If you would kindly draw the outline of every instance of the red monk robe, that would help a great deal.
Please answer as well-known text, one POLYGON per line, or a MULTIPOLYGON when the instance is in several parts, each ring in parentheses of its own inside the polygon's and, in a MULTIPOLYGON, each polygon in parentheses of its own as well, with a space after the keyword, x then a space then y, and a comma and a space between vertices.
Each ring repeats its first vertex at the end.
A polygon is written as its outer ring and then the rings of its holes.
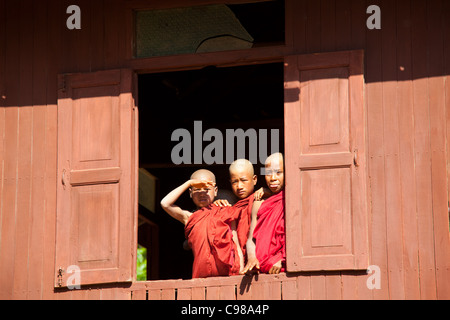
POLYGON ((231 207, 208 206, 193 213, 190 217, 185 227, 185 235, 192 250, 194 257, 192 278, 202 278, 206 277, 236 275, 239 274, 240 266, 239 258, 236 246, 232 238, 231 223, 236 220, 238 239, 245 258, 246 255, 244 247, 246 243, 249 230, 251 215, 251 211, 254 196, 252 195, 245 199, 241 200, 231 207))
POLYGON ((259 208, 257 215, 257 223, 253 235, 256 245, 256 257, 260 264, 260 270, 264 273, 268 273, 272 266, 279 261, 282 260, 282 267, 281 272, 285 272, 285 263, 286 259, 285 246, 285 218, 284 201, 285 203, 284 191, 281 191, 264 201, 259 208))

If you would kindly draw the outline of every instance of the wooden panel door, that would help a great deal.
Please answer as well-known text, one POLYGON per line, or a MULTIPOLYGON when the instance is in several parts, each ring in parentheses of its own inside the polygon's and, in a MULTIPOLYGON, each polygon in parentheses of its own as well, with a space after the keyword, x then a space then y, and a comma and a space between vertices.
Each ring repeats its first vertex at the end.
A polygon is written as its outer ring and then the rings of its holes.
POLYGON ((57 218, 55 286, 59 287, 76 284, 73 280, 77 280, 81 285, 114 282, 132 281, 136 243, 134 243, 135 214, 134 209, 136 202, 134 162, 136 156, 134 118, 134 104, 132 90, 133 77, 131 70, 112 70, 93 73, 61 75, 59 79, 58 114, 58 157, 57 218), (68 268, 74 272, 67 272, 68 268))
POLYGON ((363 51, 344 52, 291 56, 285 59, 285 129, 286 195, 287 271, 364 269, 368 267, 367 207, 365 154, 365 125, 363 91, 363 51))

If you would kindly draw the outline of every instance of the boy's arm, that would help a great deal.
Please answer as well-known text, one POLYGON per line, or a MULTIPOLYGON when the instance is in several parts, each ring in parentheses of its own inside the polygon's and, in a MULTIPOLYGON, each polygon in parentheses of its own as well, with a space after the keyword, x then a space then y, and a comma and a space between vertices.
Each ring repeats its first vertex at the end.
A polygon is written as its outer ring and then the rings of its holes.
POLYGON ((240 263, 240 273, 244 266, 244 258, 241 246, 240 246, 237 234, 237 230, 236 221, 233 221, 232 223, 231 221, 232 238, 237 248, 237 251, 240 263))
POLYGON ((259 262, 256 257, 256 246, 253 240, 253 233, 257 223, 257 213, 261 205, 264 200, 260 201, 256 201, 253 203, 251 215, 251 221, 248 238, 246 245, 247 255, 247 263, 243 270, 242 269, 242 274, 246 273, 246 272, 255 268, 259 270, 260 267, 259 262))
POLYGON ((192 213, 179 207, 175 203, 182 194, 191 186, 192 180, 188 180, 180 186, 174 189, 161 200, 161 207, 171 216, 186 225, 187 222, 192 213))
POLYGON ((273 195, 271 191, 267 188, 263 187, 254 192, 254 199, 255 201, 259 201, 267 198, 273 195))

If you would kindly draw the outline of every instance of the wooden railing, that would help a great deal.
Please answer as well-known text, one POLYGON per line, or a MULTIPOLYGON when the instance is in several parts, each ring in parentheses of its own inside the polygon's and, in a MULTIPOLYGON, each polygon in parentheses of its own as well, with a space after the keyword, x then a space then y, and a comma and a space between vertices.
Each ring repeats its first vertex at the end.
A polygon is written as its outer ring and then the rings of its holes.
POLYGON ((134 282, 131 288, 131 298, 134 300, 249 300, 253 299, 258 300, 284 300, 297 298, 297 276, 290 277, 283 273, 278 275, 271 275, 263 274, 251 276, 242 276, 220 277, 200 279, 182 280, 165 280, 134 282))

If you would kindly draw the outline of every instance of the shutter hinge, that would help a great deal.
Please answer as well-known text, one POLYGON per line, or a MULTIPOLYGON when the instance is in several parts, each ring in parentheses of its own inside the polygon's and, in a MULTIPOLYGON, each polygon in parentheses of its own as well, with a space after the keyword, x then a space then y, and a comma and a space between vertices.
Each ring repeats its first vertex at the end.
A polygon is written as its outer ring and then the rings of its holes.
POLYGON ((62 278, 65 271, 65 270, 61 268, 63 267, 59 267, 57 274, 57 283, 59 287, 62 287, 62 278))
POLYGON ((66 75, 62 75, 60 79, 59 85, 58 89, 62 91, 63 92, 67 91, 66 90, 66 75))

